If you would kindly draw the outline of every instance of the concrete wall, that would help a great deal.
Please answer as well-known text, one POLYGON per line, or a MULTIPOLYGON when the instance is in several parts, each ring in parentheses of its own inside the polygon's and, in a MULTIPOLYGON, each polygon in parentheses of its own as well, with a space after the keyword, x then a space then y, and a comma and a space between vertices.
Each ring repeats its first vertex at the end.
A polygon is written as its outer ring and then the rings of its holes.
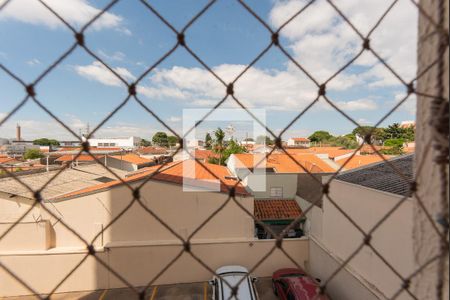
MULTIPOLYGON (((439 146, 448 157, 448 107, 441 112, 447 115, 443 120, 445 130, 440 130, 441 134, 432 126, 441 118, 433 107, 433 98, 417 95, 416 132, 416 151, 415 155, 416 165, 423 165, 420 172, 416 171, 416 178, 418 185, 418 195, 434 220, 443 215, 448 217, 448 203, 449 199, 448 192, 448 163, 441 171, 436 159, 440 153, 434 147, 439 146)), ((426 14, 419 14, 418 65, 418 75, 427 69, 438 57, 439 42, 440 34, 434 25, 428 20, 428 16, 438 24, 438 14, 444 13, 443 23, 447 34, 443 31, 445 43, 448 43, 449 13, 449 0, 435 1, 422 0, 418 2, 426 14), (440 8, 440 3, 444 3, 444 8, 440 8)), ((418 201, 415 201, 414 218, 414 251, 417 269, 434 256, 438 255, 441 251, 439 238, 418 201)), ((440 276, 443 272, 443 280, 444 294, 442 299, 449 299, 448 251, 442 260, 432 264, 414 278, 412 288, 419 299, 435 299, 440 276)), ((438 95, 437 82, 441 81, 444 89, 443 94, 444 99, 442 104, 448 104, 449 94, 449 47, 442 56, 443 62, 443 75, 439 76, 439 67, 435 66, 421 76, 417 83, 417 90, 427 95, 438 95)))
MULTIPOLYGON (((132 199, 131 191, 126 187, 119 187, 109 190, 77 198, 51 203, 45 203, 46 207, 54 213, 58 218, 51 216, 38 205, 20 222, 33 222, 37 220, 49 220, 55 233, 55 239, 54 244, 58 247, 77 247, 82 246, 83 242, 65 228, 58 220, 59 218, 75 230, 89 243, 102 228, 106 228, 110 221, 122 212, 132 199)), ((163 219, 173 230, 184 238, 188 237, 193 231, 227 199, 227 195, 222 193, 200 192, 184 192, 181 185, 150 181, 141 190, 142 200, 148 208, 163 219)), ((117 241, 172 241, 178 239, 164 227, 136 202, 112 226, 106 229, 96 242, 98 246, 117 241)), ((240 238, 254 238, 254 221, 233 202, 230 202, 201 230, 196 234, 195 239, 240 238)), ((14 222, 29 208, 33 201, 15 201, 11 199, 1 200, 0 205, 0 212, 4 222, 14 222)), ((236 196, 237 200, 250 212, 253 213, 253 198, 236 196)), ((15 246, 12 239, 8 247, 15 249, 20 249, 20 244, 15 246)), ((15 229, 7 235, 15 236, 15 229)), ((0 242, 0 248, 4 242, 3 238, 0 242)), ((40 242, 35 247, 40 247, 40 242)))
POLYGON ((121 159, 109 156, 107 157, 106 158, 106 165, 109 167, 118 169, 130 172, 138 170, 138 169, 137 165, 131 163, 126 161, 121 160, 121 159))
POLYGON ((270 193, 271 188, 276 187, 282 187, 283 191, 282 198, 287 199, 294 199, 297 191, 297 174, 275 173, 267 173, 265 174, 250 174, 245 182, 247 186, 250 190, 255 199, 267 199, 271 198, 270 193))
POLYGON ((321 184, 323 176, 329 176, 329 173, 317 173, 312 175, 305 173, 301 174, 298 174, 297 181, 297 190, 296 194, 303 199, 311 203, 317 203, 321 207, 322 189, 322 184, 321 184), (316 178, 317 180, 313 179, 316 178))
MULTIPOLYGON (((414 271, 412 228, 413 224, 413 205, 411 199, 407 199, 373 234, 371 244, 404 278, 414 271)), ((330 196, 366 233, 402 198, 399 196, 370 189, 364 187, 335 180, 330 184, 330 196)), ((330 201, 324 199, 323 204, 322 228, 314 228, 320 223, 316 220, 311 221, 311 235, 330 252, 330 255, 335 257, 337 261, 345 261, 359 246, 363 240, 363 236, 330 201)), ((369 247, 365 246, 348 264, 348 268, 366 281, 371 283, 375 288, 388 297, 390 297, 398 290, 402 283, 398 277, 383 263, 369 247)), ((311 271, 319 273, 329 269, 325 260, 317 256, 311 256, 310 261, 311 271)), ((341 299, 364 299, 348 295, 341 299)), ((398 299, 411 299, 406 294, 402 294, 398 299)), ((333 295, 335 290, 330 287, 333 295)), ((339 295, 340 289, 335 291, 339 295)))
MULTIPOLYGON (((134 286, 144 286, 150 281, 182 250, 182 246, 176 243, 156 244, 138 244, 112 245, 108 248, 98 250, 97 256, 134 286)), ((10 255, 3 255, 1 261, 4 265, 14 270, 16 274, 40 293, 47 293, 52 290, 67 273, 86 256, 86 251, 67 250, 63 252, 55 251, 33 252, 10 255)), ((214 270, 223 265, 232 264, 239 264, 251 269, 274 245, 274 240, 240 240, 222 241, 217 239, 213 242, 193 242, 192 247, 192 252, 206 263, 210 268, 214 270)), ((56 292, 89 290, 124 287, 124 284, 97 262, 93 257, 89 256, 67 281, 58 288, 56 292)), ((212 278, 212 274, 195 260, 188 253, 184 253, 154 284, 168 284, 205 281, 212 278)), ((292 267, 296 266, 280 251, 276 250, 252 273, 258 276, 269 276, 281 266, 286 267, 292 267)), ((283 247, 286 251, 299 265, 304 266, 309 254, 308 239, 290 239, 283 242, 283 247)), ((25 295, 31 293, 0 268, 0 296, 25 295)))

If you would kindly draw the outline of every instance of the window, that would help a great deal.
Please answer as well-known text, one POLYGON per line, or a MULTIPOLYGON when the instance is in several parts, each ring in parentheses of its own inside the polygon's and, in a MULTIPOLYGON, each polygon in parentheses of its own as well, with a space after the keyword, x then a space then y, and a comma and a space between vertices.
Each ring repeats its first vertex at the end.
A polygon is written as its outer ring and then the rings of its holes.
POLYGON ((273 198, 282 198, 283 196, 283 188, 281 187, 274 187, 270 188, 270 197, 273 198))

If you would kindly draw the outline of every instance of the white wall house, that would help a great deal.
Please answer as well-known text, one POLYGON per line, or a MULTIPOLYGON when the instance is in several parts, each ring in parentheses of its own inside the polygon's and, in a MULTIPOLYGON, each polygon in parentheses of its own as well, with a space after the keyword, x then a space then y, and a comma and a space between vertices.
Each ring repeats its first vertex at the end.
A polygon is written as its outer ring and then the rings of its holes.
POLYGON ((296 147, 300 147, 309 148, 310 146, 310 140, 307 138, 299 137, 301 138, 289 138, 287 142, 287 146, 296 147))
POLYGON ((91 147, 116 147, 128 149, 133 149, 140 146, 141 138, 133 136, 130 137, 126 138, 93 138, 88 140, 89 143, 91 147))

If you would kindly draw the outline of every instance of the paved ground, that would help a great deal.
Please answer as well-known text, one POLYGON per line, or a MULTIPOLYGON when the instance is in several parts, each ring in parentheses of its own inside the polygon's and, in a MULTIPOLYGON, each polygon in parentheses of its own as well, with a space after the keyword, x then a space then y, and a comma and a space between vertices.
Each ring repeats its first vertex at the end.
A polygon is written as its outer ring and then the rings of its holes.
MULTIPOLYGON (((183 300, 187 299, 196 300, 204 300, 211 299, 211 289, 207 282, 202 282, 196 283, 153 286, 147 290, 145 299, 152 300, 183 300)), ((85 292, 61 293, 52 295, 51 299, 60 300, 73 300, 77 299, 88 300, 113 300, 138 299, 135 293, 129 289, 113 289, 109 290, 104 290, 85 292)), ((256 284, 257 290, 260 300, 273 300, 277 299, 272 292, 271 282, 270 278, 260 278, 256 284)), ((18 297, 0 298, 0 299, 11 300, 25 300, 38 299, 35 297, 30 296, 28 297, 18 297)))

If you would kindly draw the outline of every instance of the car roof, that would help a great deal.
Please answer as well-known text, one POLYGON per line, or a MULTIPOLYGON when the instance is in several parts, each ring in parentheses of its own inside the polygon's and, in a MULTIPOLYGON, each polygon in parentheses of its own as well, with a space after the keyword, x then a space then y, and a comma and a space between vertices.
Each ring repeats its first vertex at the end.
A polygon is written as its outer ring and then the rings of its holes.
POLYGON ((236 274, 238 273, 231 274, 223 276, 222 285, 222 291, 223 299, 255 299, 255 294, 250 290, 253 289, 251 282, 248 277, 246 279, 244 274, 236 274), (232 294, 232 290, 229 286, 233 287, 238 285, 239 282, 239 287, 237 293, 237 297, 230 298, 232 294), (226 281, 227 283, 223 282, 226 281))
POLYGON ((318 284, 311 278, 307 276, 303 276, 301 277, 289 277, 283 278, 289 285, 290 289, 294 292, 297 297, 298 298, 306 300, 312 299, 316 299, 316 296, 319 295, 319 291, 318 284))
POLYGON ((216 274, 220 274, 236 272, 243 272, 248 273, 248 271, 245 267, 237 265, 231 265, 227 266, 223 266, 219 268, 216 270, 216 274))

